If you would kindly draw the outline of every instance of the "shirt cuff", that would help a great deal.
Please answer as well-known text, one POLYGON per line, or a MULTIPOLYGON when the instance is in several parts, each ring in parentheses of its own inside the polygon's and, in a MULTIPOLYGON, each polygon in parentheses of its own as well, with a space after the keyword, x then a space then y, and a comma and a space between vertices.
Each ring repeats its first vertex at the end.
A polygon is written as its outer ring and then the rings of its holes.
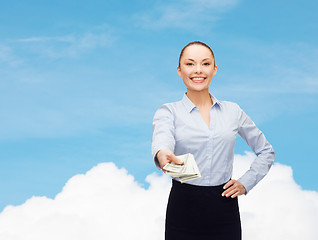
POLYGON ((243 185, 246 190, 245 196, 256 184, 255 178, 254 180, 246 174, 245 173, 242 177, 237 180, 238 181, 243 185))
POLYGON ((157 155, 157 153, 161 150, 158 150, 155 154, 153 158, 154 158, 154 161, 156 166, 160 171, 161 169, 159 162, 159 161, 156 155, 157 155))

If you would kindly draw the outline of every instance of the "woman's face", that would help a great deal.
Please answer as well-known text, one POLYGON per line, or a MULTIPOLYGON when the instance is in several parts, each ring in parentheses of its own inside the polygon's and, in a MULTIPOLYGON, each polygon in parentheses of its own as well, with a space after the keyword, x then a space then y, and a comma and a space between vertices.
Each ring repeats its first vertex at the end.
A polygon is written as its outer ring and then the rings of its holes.
POLYGON ((196 45, 191 45, 187 47, 184 51, 182 56, 180 60, 180 66, 177 67, 178 76, 182 77, 183 81, 189 91, 199 91, 208 90, 210 84, 214 75, 215 75, 217 70, 217 66, 214 66, 214 59, 211 52, 207 47, 200 45, 194 44, 196 45))

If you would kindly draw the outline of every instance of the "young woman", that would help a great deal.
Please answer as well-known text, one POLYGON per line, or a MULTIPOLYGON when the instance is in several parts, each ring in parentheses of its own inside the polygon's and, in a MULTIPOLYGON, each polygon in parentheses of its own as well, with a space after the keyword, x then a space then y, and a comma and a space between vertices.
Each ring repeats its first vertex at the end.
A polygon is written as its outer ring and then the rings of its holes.
POLYGON ((268 142, 262 132, 257 128, 253 122, 237 104, 231 102, 217 100, 208 90, 213 77, 217 71, 214 54, 211 48, 203 42, 196 41, 188 43, 181 51, 177 70, 178 74, 182 79, 187 89, 181 101, 164 104, 156 111, 153 121, 153 132, 152 151, 156 165, 160 170, 167 163, 172 162, 179 164, 184 164, 175 156, 189 153, 193 154, 201 174, 200 178, 182 184, 176 179, 172 179, 172 186, 168 202, 166 216, 165 240, 209 240, 213 239, 220 240, 241 240, 241 224, 237 196, 248 193, 268 172, 274 160, 274 152, 272 147, 268 142), (232 173, 235 143, 237 133, 245 140, 257 156, 248 171, 237 180, 231 179, 232 173))

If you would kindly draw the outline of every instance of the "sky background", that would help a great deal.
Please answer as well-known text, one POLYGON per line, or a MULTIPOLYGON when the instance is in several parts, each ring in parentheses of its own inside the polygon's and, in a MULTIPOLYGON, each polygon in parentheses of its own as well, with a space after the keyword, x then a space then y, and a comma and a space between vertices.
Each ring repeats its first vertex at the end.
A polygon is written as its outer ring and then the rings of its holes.
MULTIPOLYGON (((318 167, 317 155, 318 113, 318 30, 317 1, 290 1, 202 0, 148 1, 144 0, 128 1, 119 0, 95 1, 27 1, 3 0, 0 11, 0 212, 8 205, 20 205, 33 196, 44 196, 52 198, 61 191, 66 182, 74 175, 84 173, 99 163, 112 162, 120 168, 124 168, 145 188, 150 185, 145 180, 146 176, 156 171, 151 154, 152 118, 157 108, 163 103, 181 100, 185 89, 176 71, 179 53, 183 46, 191 41, 200 40, 210 45, 214 51, 219 72, 213 79, 210 91, 217 99, 237 102, 264 133, 276 152, 275 162, 290 166, 296 183, 303 189, 318 191, 318 186, 315 178, 318 167)), ((251 149, 238 137, 236 154, 243 154, 251 149)))

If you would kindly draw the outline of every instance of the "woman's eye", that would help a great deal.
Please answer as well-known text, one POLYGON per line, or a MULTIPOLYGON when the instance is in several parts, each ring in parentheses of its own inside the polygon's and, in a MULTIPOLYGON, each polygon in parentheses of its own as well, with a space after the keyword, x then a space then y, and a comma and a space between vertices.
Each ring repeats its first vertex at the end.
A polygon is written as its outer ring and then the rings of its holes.
POLYGON ((208 66, 211 64, 207 62, 202 65, 208 66))
POLYGON ((186 63, 187 66, 189 66, 193 65, 193 63, 186 63))

